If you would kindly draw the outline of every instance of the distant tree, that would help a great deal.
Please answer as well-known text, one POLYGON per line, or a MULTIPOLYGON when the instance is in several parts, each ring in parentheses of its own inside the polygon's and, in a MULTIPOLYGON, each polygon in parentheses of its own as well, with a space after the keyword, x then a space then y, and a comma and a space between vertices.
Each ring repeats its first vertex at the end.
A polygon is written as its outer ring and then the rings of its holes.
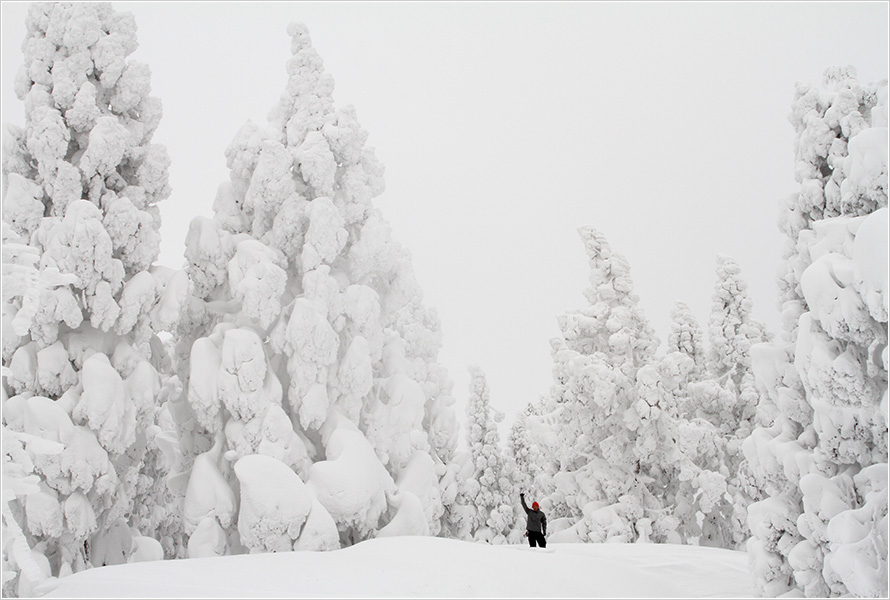
POLYGON ((706 369, 706 342, 703 330, 696 320, 688 305, 682 302, 676 302, 674 308, 671 312, 671 329, 668 337, 666 353, 681 352, 690 358, 693 362, 694 368, 691 374, 692 378, 700 377, 706 369))
POLYGON ((24 63, 14 84, 17 97, 25 103, 25 127, 8 126, 4 142, 3 175, 3 305, 4 483, 7 471, 17 471, 30 484, 16 487, 4 510, 4 542, 9 531, 15 541, 4 545, 4 594, 31 595, 43 577, 61 576, 93 566, 126 562, 134 551, 140 557, 149 545, 170 557, 179 555, 182 544, 178 513, 164 481, 166 464, 156 438, 163 400, 177 388, 167 372, 170 362, 157 333, 172 329, 176 317, 167 310, 169 298, 183 293, 182 280, 174 280, 172 271, 152 266, 158 254, 160 215, 157 204, 169 196, 167 150, 151 141, 161 117, 161 102, 151 96, 149 67, 127 59, 137 46, 133 16, 114 11, 109 4, 36 3, 27 12, 24 63))
POLYGON ((497 424, 504 414, 494 412, 490 404, 490 393, 484 372, 476 365, 470 367, 471 378, 467 408, 467 439, 472 470, 469 477, 463 480, 460 493, 463 501, 469 507, 472 517, 471 534, 474 539, 494 543, 505 543, 511 531, 516 527, 513 473, 501 447, 497 424))
POLYGON ((887 595, 887 136, 887 80, 862 85, 852 67, 827 69, 821 87, 798 83, 790 119, 795 131, 795 175, 801 189, 786 200, 779 225, 786 236, 779 286, 783 328, 782 342, 754 346, 752 352, 756 382, 764 397, 757 427, 743 447, 754 480, 767 497, 748 509, 752 537, 748 544, 757 595, 774 597, 791 592, 812 597, 847 596, 879 597, 887 595))
POLYGON ((406 252, 393 238, 389 225, 371 201, 384 190, 383 171, 352 108, 334 108, 332 82, 303 25, 290 24, 292 58, 287 62, 288 82, 266 125, 244 124, 226 151, 230 178, 218 188, 213 217, 193 219, 186 242, 187 272, 193 291, 183 310, 177 353, 186 404, 177 408, 175 419, 184 450, 177 468, 189 479, 183 493, 190 555, 339 547, 380 535, 438 534, 446 517, 446 476, 458 441, 450 379, 437 358, 442 338, 437 313, 425 307, 406 252), (242 527, 246 500, 242 482, 262 480, 252 469, 280 473, 286 467, 304 484, 311 502, 304 527, 283 522, 270 524, 278 533, 273 546, 242 527), (252 459, 253 455, 272 457, 284 467, 252 459))
POLYGON ((717 279, 709 322, 709 335, 708 364, 711 374, 718 379, 728 376, 739 387, 751 371, 750 349, 753 344, 768 341, 770 337, 764 324, 752 318, 752 303, 747 292, 747 285, 736 262, 728 256, 717 255, 717 279))
POLYGON ((526 422, 527 418, 536 414, 535 406, 530 402, 516 418, 510 430, 508 438, 509 456, 513 466, 515 488, 519 491, 529 492, 542 490, 541 485, 538 481, 542 472, 542 460, 540 448, 533 440, 529 434, 526 422))

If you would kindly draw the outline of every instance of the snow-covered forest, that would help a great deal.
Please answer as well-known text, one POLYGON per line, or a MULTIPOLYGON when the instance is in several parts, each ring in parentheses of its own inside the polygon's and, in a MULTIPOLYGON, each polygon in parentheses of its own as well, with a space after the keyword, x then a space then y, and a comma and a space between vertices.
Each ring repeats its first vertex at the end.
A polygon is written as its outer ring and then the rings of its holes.
POLYGON ((151 67, 130 58, 138 45, 134 16, 104 3, 38 3, 29 8, 22 66, 13 82, 26 122, 3 124, 2 291, 3 596, 39 596, 49 582, 90 568, 142 561, 293 551, 329 551, 388 536, 431 536, 496 545, 525 543, 520 491, 534 494, 549 517, 548 539, 555 543, 649 543, 706 546, 747 552, 752 588, 760 596, 886 596, 888 592, 888 81, 861 82, 852 66, 828 66, 822 81, 797 83, 789 116, 798 190, 780 203, 784 251, 774 261, 783 327, 776 333, 754 318, 743 273, 732 256, 716 255, 712 307, 707 323, 699 324, 686 304, 677 302, 667 340, 662 344, 639 305, 629 263, 594 225, 578 223, 579 250, 588 257, 586 304, 555 317, 561 334, 552 340, 552 386, 538 391, 501 440, 498 425, 504 416, 480 366, 470 365, 470 389, 457 391, 439 358, 443 328, 415 278, 410 255, 374 200, 384 192, 383 170, 352 107, 334 103, 334 83, 303 24, 288 25, 292 55, 279 57, 288 81, 263 123, 245 122, 223 149, 229 177, 219 185, 210 217, 190 216, 183 269, 159 266, 160 203, 176 201, 167 177, 172 158, 153 136, 163 116, 162 99, 151 96, 151 67), (456 411, 457 394, 467 398, 465 415, 456 411))

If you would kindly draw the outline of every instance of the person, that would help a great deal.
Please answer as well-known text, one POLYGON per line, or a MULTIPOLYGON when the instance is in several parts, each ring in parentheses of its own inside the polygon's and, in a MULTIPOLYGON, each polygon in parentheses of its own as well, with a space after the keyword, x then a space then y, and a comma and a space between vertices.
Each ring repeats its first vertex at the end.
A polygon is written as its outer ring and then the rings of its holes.
POLYGON ((536 543, 542 548, 546 548, 546 529, 547 525, 546 516, 540 509, 538 502, 533 502, 531 510, 527 505, 524 497, 524 493, 520 493, 521 504, 527 515, 527 536, 531 547, 536 547, 536 543))

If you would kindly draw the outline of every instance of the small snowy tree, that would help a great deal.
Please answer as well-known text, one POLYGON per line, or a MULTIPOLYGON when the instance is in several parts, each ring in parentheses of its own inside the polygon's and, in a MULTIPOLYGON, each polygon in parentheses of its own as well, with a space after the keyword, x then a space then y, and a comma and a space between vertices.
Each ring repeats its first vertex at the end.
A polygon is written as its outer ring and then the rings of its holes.
MULTIPOLYGON (((523 411, 519 414, 511 427, 508 438, 509 456, 512 462, 515 488, 520 491, 529 492, 539 495, 545 484, 542 480, 545 474, 543 468, 543 462, 540 448, 528 431, 527 419, 537 414, 535 404, 529 403, 523 411)), ((516 510, 521 510, 521 504, 516 510)))
POLYGON ((378 535, 438 535, 445 519, 448 465, 452 462, 458 435, 449 377, 437 360, 441 337, 437 313, 425 307, 406 252, 393 238, 390 227, 371 201, 384 190, 382 170, 351 107, 334 108, 333 83, 302 24, 287 28, 292 40, 286 87, 265 125, 244 124, 226 151, 229 180, 220 185, 214 204, 214 217, 193 219, 186 242, 187 272, 192 294, 182 316, 177 360, 187 402, 172 411, 183 441, 179 469, 189 480, 184 500, 189 516, 184 525, 196 552, 222 554, 273 549, 235 524, 231 504, 245 503, 244 481, 256 481, 254 455, 269 456, 284 464, 304 483, 312 500, 303 533, 272 523, 279 544, 288 543, 297 550, 345 546, 378 535), (203 463, 202 476, 190 465, 203 463))
POLYGON ((812 597, 845 596, 881 597, 887 595, 887 367, 887 323, 888 319, 887 238, 887 81, 861 85, 852 67, 827 69, 822 87, 799 83, 790 118, 795 130, 796 177, 801 190, 786 200, 780 225, 787 238, 779 283, 783 328, 782 342, 755 346, 752 352, 757 385, 765 394, 761 425, 744 443, 745 456, 767 498, 749 507, 749 522, 753 535, 748 544, 757 593, 765 597, 798 592, 812 597))
POLYGON ((151 141, 161 117, 161 103, 150 95, 149 67, 127 58, 137 48, 135 22, 129 13, 116 13, 109 4, 37 3, 28 12, 23 64, 15 83, 16 94, 25 104, 25 127, 7 126, 4 137, 3 182, 3 309, 4 425, 20 439, 46 441, 26 444, 10 458, 38 479, 37 492, 5 497, 4 524, 15 531, 15 545, 4 545, 4 561, 22 576, 4 580, 4 593, 31 593, 37 574, 60 576, 95 566, 126 561, 145 535, 159 538, 168 557, 177 555, 179 545, 178 518, 164 481, 164 462, 156 439, 161 401, 176 386, 167 379, 169 363, 157 333, 172 326, 168 300, 182 290, 171 284, 171 271, 151 266, 158 254, 160 215, 157 204, 169 195, 167 150, 151 141), (43 557, 40 571, 23 553, 22 540, 43 557))
POLYGON ((706 368, 706 355, 704 334, 688 305, 678 301, 671 313, 671 329, 668 337, 666 353, 681 352, 690 358, 693 362, 694 368, 690 376, 694 379, 702 376, 706 368))
POLYGON ((506 460, 501 447, 497 424, 503 416, 502 412, 492 414, 489 388, 483 371, 476 365, 469 368, 471 378, 467 408, 467 438, 471 471, 461 483, 460 497, 462 503, 470 507, 472 522, 469 533, 473 539, 494 543, 505 543, 511 531, 516 527, 514 494, 511 465, 506 460))
POLYGON ((754 344, 769 340, 765 325, 751 317, 752 303, 747 292, 747 285, 736 262, 728 256, 718 254, 716 271, 717 277, 709 322, 709 333, 708 366, 713 376, 717 378, 730 377, 738 387, 751 370, 750 347, 754 344))

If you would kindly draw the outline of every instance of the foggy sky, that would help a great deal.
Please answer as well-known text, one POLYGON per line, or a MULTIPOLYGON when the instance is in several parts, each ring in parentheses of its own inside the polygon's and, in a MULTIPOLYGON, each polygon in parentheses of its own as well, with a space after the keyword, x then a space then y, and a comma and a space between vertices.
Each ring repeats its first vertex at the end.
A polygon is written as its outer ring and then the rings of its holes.
MULTIPOLYGON (((284 88, 290 41, 285 30, 289 21, 304 22, 334 82, 336 105, 352 104, 385 170, 387 190, 376 201, 399 243, 408 249, 428 306, 437 307, 445 343, 440 357, 454 380, 461 418, 469 380, 466 366, 476 363, 487 373, 493 405, 511 417, 550 387, 550 338, 558 335, 557 315, 586 305, 587 261, 576 228, 593 225, 628 262, 642 307, 664 345, 675 300, 686 302, 706 331, 718 253, 738 261, 754 303, 754 316, 778 333, 775 275, 783 241, 776 224, 781 198, 795 191, 793 133, 788 118, 796 80, 819 84, 825 67, 852 64, 864 83, 887 77, 888 7, 886 2, 696 3, 487 3, 113 2, 114 8, 135 14, 140 47, 131 58, 147 63, 152 70, 152 94, 163 100, 164 116, 153 141, 166 145, 173 162, 170 173, 172 196, 160 204, 163 221, 160 264, 180 268, 189 219, 210 214, 216 189, 227 177, 224 150, 247 119, 262 124, 284 88)), ((23 108, 11 87, 20 64, 26 3, 2 2, 2 123, 24 124, 23 108)))

